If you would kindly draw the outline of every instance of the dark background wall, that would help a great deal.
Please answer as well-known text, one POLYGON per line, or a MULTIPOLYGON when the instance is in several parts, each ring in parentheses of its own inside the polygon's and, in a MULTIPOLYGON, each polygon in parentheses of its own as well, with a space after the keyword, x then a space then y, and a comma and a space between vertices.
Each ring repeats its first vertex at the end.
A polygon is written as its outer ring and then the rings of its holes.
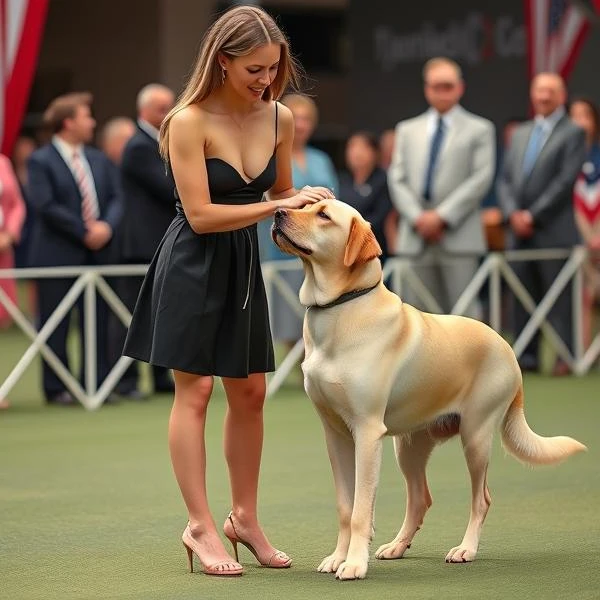
MULTIPOLYGON (((400 120, 417 114, 427 108, 423 97, 421 70, 425 61, 432 56, 443 55, 453 58, 462 66, 467 86, 463 106, 493 120, 499 127, 511 117, 528 115, 528 77, 526 31, 522 0, 455 0, 443 3, 431 0, 409 3, 384 0, 349 0, 349 35, 351 42, 351 55, 349 111, 352 127, 367 127, 379 131, 392 126, 400 120)), ((600 52, 600 32, 595 27, 584 45, 579 62, 571 77, 570 86, 576 93, 586 92, 600 99, 600 79, 597 75, 600 52)))

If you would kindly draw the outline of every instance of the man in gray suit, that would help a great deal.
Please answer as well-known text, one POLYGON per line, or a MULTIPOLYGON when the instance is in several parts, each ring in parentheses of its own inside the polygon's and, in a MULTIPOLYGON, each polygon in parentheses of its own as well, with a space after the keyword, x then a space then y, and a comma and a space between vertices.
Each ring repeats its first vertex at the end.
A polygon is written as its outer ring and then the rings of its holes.
MULTIPOLYGON (((498 184, 499 202, 510 228, 510 244, 513 249, 571 248, 580 241, 574 218, 573 203, 573 185, 585 159, 585 133, 569 120, 564 107, 567 95, 564 82, 558 74, 540 73, 532 80, 530 92, 535 118, 519 126, 513 134, 498 184)), ((563 265, 564 261, 519 262, 514 265, 515 271, 537 303, 543 298, 563 265)), ((571 348, 572 338, 570 293, 568 288, 561 296, 550 313, 549 320, 565 343, 571 348)), ((537 370, 538 364, 536 338, 520 357, 523 370, 537 370)), ((520 304, 516 301, 514 317, 516 334, 522 330, 529 317, 520 304)), ((555 374, 562 374, 567 370, 564 364, 557 363, 555 374)))
MULTIPOLYGON (((392 200, 402 218, 397 247, 400 255, 410 255, 413 268, 445 313, 449 313, 478 268, 478 256, 486 251, 479 205, 492 184, 495 161, 495 129, 491 122, 466 111, 459 103, 465 89, 460 68, 454 61, 444 58, 433 58, 426 63, 423 70, 425 96, 430 106, 429 110, 417 117, 400 122, 396 127, 395 144, 388 179, 392 200)), ((408 286, 402 293, 406 301, 420 308, 425 308, 408 286)), ((474 302, 469 308, 469 315, 477 318, 481 315, 478 303, 474 302)))

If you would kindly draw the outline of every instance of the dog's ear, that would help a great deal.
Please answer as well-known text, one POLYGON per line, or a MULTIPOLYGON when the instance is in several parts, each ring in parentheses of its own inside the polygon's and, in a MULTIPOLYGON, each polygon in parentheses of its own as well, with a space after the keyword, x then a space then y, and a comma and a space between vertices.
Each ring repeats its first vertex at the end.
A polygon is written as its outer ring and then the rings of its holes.
POLYGON ((353 217, 345 250, 344 261, 344 266, 350 267, 356 264, 362 264, 380 256, 382 251, 369 224, 361 219, 353 217))

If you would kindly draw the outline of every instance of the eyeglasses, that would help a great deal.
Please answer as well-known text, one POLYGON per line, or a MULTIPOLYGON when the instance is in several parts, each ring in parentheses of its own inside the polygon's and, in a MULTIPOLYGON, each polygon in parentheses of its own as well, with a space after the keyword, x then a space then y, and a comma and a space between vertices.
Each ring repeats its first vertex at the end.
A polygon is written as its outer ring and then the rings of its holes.
POLYGON ((452 91, 458 85, 454 82, 439 82, 431 84, 426 82, 426 86, 435 91, 443 91, 447 92, 452 91))

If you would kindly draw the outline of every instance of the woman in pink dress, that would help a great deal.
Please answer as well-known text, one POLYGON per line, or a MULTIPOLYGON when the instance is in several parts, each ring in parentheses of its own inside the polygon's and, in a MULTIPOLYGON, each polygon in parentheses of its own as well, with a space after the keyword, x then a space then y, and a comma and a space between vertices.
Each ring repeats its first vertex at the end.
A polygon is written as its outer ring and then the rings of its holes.
MULTIPOLYGON (((0 154, 0 269, 9 269, 14 267, 13 245, 18 242, 25 215, 25 206, 16 177, 13 171, 12 166, 8 158, 0 154)), ((12 302, 16 302, 16 283, 14 279, 0 279, 0 287, 8 296, 12 302)), ((9 314, 3 304, 0 304, 0 329, 8 327, 12 321, 9 314)), ((0 409, 7 408, 9 403, 4 399, 0 397, 0 409)))

